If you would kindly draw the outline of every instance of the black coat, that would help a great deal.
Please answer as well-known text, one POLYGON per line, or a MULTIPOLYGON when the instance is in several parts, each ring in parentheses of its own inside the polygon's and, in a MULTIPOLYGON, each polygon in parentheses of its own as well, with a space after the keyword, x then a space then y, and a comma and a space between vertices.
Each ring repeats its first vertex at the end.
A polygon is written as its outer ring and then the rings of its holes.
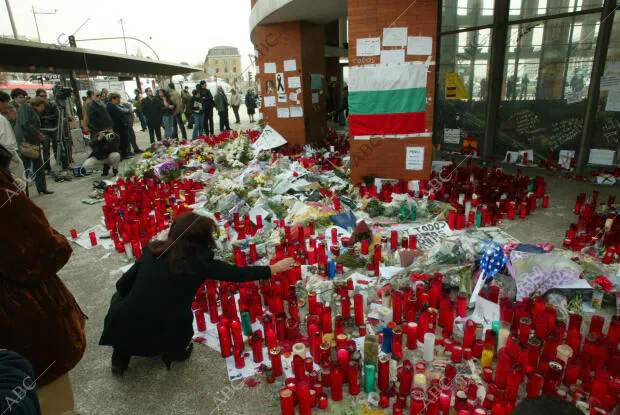
POLYGON ((213 112, 214 104, 214 100, 213 96, 208 88, 199 88, 200 96, 203 100, 203 104, 205 111, 205 112, 210 113, 208 112, 213 112))
POLYGON ((40 415, 41 413, 36 390, 34 386, 35 380, 35 374, 30 363, 18 353, 8 350, 4 350, 0 352, 0 413, 4 414, 23 415, 40 415))
POLYGON ((157 97, 152 98, 147 97, 142 100, 141 104, 141 108, 142 112, 145 116, 148 122, 152 126, 159 126, 162 124, 163 106, 162 101, 157 97))
POLYGON ((115 132, 120 135, 124 134, 128 134, 129 127, 125 113, 119 109, 117 105, 108 102, 107 106, 107 110, 110 116, 113 121, 114 127, 113 127, 115 132))
POLYGON ((91 131, 96 132, 102 131, 114 127, 114 123, 107 110, 105 106, 101 105, 94 100, 88 103, 87 109, 87 113, 89 118, 89 127, 91 131))
POLYGON ((114 152, 119 152, 120 143, 120 139, 115 137, 114 139, 109 140, 104 137, 101 138, 97 137, 93 140, 91 140, 90 144, 92 151, 89 157, 94 157, 99 160, 103 160, 107 159, 110 154, 114 152))
POLYGON ((189 275, 179 276, 171 274, 167 254, 156 258, 147 246, 141 258, 121 278, 116 285, 117 291, 112 298, 110 308, 104 322, 104 330, 99 344, 113 346, 131 355, 154 356, 166 353, 177 353, 185 349, 193 337, 193 316, 191 308, 195 294, 206 279, 236 282, 243 282, 270 278, 270 268, 266 266, 262 267, 238 267, 213 259, 213 251, 207 249, 198 254, 204 261, 194 259, 189 265, 189 269, 193 270, 189 275))

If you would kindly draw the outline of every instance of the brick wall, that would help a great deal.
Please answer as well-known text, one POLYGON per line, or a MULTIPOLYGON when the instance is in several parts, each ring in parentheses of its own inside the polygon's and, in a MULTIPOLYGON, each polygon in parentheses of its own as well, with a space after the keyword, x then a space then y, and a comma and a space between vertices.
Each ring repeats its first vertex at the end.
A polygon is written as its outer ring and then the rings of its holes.
MULTIPOLYGON (((354 66, 362 64, 379 63, 379 56, 363 60, 357 57, 356 48, 356 39, 381 36, 385 27, 408 27, 408 36, 433 36, 433 61, 435 61, 436 51, 438 0, 417 0, 412 7, 410 0, 348 0, 349 42, 349 65, 354 66)), ((404 156, 407 146, 420 145, 425 147, 425 162, 430 168, 431 147, 430 149, 431 137, 428 138, 385 139, 382 145, 376 148, 359 164, 357 168, 352 165, 352 182, 357 182, 365 175, 388 178, 394 178, 411 180, 429 177, 429 168, 422 171, 405 170, 404 156)), ((436 66, 431 66, 427 81, 427 93, 426 126, 428 132, 432 132, 435 77, 436 66)), ((361 140, 352 140, 351 145, 352 153, 362 154, 364 147, 370 142, 361 140)), ((405 56, 406 61, 427 60, 422 56, 405 56)), ((386 49, 398 49, 396 48, 381 48, 386 49)))
POLYGON ((264 119, 286 139, 290 145, 301 145, 321 139, 323 135, 325 123, 325 95, 320 93, 319 104, 312 104, 311 74, 325 74, 324 45, 324 27, 304 22, 297 21, 267 25, 258 25, 256 29, 256 47, 259 53, 257 63, 260 67, 260 71, 256 78, 261 84, 261 93, 262 97, 278 95, 266 93, 266 81, 271 80, 276 83, 276 74, 264 74, 264 63, 269 62, 275 62, 277 72, 284 72, 287 96, 296 90, 289 90, 286 79, 291 76, 298 76, 302 78, 301 88, 302 92, 298 97, 299 104, 289 100, 285 103, 276 103, 276 107, 261 108, 264 119), (300 118, 277 118, 277 107, 291 107, 292 106, 302 106, 304 116, 300 118), (297 72, 285 72, 283 60, 296 60, 297 72))

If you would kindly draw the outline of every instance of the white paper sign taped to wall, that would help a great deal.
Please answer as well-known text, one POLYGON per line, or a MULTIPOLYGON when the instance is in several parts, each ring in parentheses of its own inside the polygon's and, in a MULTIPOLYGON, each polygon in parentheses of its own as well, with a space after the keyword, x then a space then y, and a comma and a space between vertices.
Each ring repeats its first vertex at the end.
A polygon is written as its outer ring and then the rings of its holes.
POLYGON ((444 131, 444 143, 447 144, 460 144, 461 136, 461 130, 457 128, 458 129, 453 129, 445 128, 444 131))
POLYGON ((380 55, 381 49, 380 47, 381 43, 379 36, 374 38, 358 38, 356 41, 356 52, 358 57, 369 56, 376 56, 380 55))
POLYGON ((401 28, 383 28, 383 47, 396 46, 407 46, 407 30, 406 26, 401 28))
POLYGON ((424 162, 424 147, 406 147, 406 170, 423 170, 424 162))
POLYGON ((410 36, 407 43, 407 55, 422 55, 426 56, 428 55, 432 55, 432 37, 410 36))

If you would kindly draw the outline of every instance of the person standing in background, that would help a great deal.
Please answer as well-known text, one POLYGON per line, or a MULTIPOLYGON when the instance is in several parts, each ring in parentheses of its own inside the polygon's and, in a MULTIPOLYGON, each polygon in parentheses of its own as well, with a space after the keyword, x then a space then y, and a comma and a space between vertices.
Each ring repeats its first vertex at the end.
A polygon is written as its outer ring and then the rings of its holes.
POLYGON ((154 144, 156 135, 158 141, 162 140, 161 132, 163 113, 163 104, 159 97, 155 97, 152 88, 147 88, 145 91, 147 96, 143 100, 142 98, 141 107, 142 111, 147 121, 147 125, 149 132, 150 142, 154 144))
POLYGON ((114 131, 120 138, 120 150, 121 160, 127 159, 133 157, 134 155, 130 150, 129 129, 126 114, 121 110, 120 105, 121 99, 119 94, 115 93, 111 93, 108 97, 109 103, 105 106, 114 124, 114 131))
POLYGON ((41 153, 41 144, 47 137, 40 131, 41 123, 39 114, 43 112, 45 108, 45 101, 41 98, 35 96, 29 103, 20 105, 18 112, 15 133, 18 146, 23 142, 33 145, 38 146, 38 153, 36 158, 29 158, 22 155, 25 167, 29 170, 31 177, 34 176, 37 190, 39 194, 53 194, 47 189, 46 178, 43 169, 43 163, 41 153))
POLYGON ((174 129, 175 131, 173 137, 177 139, 179 138, 178 130, 180 129, 183 140, 187 140, 187 135, 182 117, 184 112, 183 100, 180 94, 176 91, 174 83, 169 83, 169 92, 171 101, 173 102, 175 107, 174 116, 174 129))
POLYGON ((135 110, 135 113, 139 120, 141 124, 141 130, 142 132, 146 131, 147 127, 147 121, 142 111, 141 107, 141 103, 143 99, 142 93, 139 89, 135 89, 135 102, 134 106, 135 110))
POLYGON ((106 105, 103 101, 102 95, 100 91, 95 91, 93 100, 88 105, 87 111, 89 120, 89 127, 91 139, 96 138, 100 132, 105 131, 112 132, 114 124, 106 108, 106 105))
POLYGON ((184 112, 187 123, 187 128, 192 130, 193 126, 193 122, 192 109, 190 106, 190 102, 192 98, 192 96, 187 85, 182 92, 182 96, 184 112))
POLYGON ((192 137, 193 140, 198 136, 204 134, 204 112, 203 101, 200 95, 200 91, 197 89, 193 91, 193 96, 190 102, 189 107, 191 107, 194 127, 192 137))
POLYGON ((214 99, 214 105, 218 112, 219 118, 220 128, 220 132, 226 131, 230 130, 228 115, 228 106, 229 106, 227 98, 224 92, 222 87, 218 87, 217 93, 214 99))
POLYGON ((103 88, 101 91, 101 96, 102 100, 106 105, 108 102, 108 96, 109 92, 107 88, 103 88))
MULTIPOLYGON (((11 91, 11 100, 9 104, 11 106, 15 109, 16 113, 19 109, 20 105, 24 103, 25 102, 27 97, 27 93, 23 89, 17 88, 11 91)), ((14 122, 11 122, 11 126, 15 129, 16 124, 15 120, 14 122)))
POLYGON ((236 124, 239 124, 240 122, 239 112, 239 108, 241 104, 241 94, 237 93, 235 89, 231 89, 231 101, 230 103, 233 109, 233 110, 235 116, 236 124))
POLYGON ((158 94, 159 98, 162 103, 163 109, 162 118, 164 130, 164 138, 170 139, 174 138, 174 118, 175 106, 168 94, 164 89, 159 89, 158 94))
POLYGON ((44 169, 47 173, 51 172, 51 158, 50 149, 53 149, 55 160, 59 160, 57 134, 58 136, 58 109, 54 103, 48 100, 47 92, 43 89, 38 89, 36 92, 36 96, 43 99, 46 102, 45 109, 41 115, 41 132, 46 135, 47 139, 43 143, 43 159, 44 169))
POLYGON ((82 125, 82 129, 87 132, 89 131, 89 123, 88 110, 87 112, 88 105, 93 99, 93 92, 92 90, 88 90, 85 98, 83 102, 82 110, 83 114, 82 125))
POLYGON ((214 105, 214 101, 213 96, 210 91, 207 87, 206 81, 200 81, 199 87, 200 95, 203 99, 203 106, 205 114, 205 123, 204 125, 205 133, 213 135, 214 133, 213 109, 214 105))
POLYGON ((7 93, 0 91, 0 145, 4 146, 11 156, 11 159, 9 165, 9 170, 13 177, 23 180, 25 177, 25 171, 23 163, 20 157, 19 158, 17 143, 13 129, 11 126, 9 121, 3 114, 9 112, 9 108, 14 113, 14 108, 9 106, 10 97, 7 93))
POLYGON ((245 103, 248 115, 251 123, 254 123, 254 116, 256 108, 256 97, 254 94, 252 89, 248 89, 245 96, 245 103))

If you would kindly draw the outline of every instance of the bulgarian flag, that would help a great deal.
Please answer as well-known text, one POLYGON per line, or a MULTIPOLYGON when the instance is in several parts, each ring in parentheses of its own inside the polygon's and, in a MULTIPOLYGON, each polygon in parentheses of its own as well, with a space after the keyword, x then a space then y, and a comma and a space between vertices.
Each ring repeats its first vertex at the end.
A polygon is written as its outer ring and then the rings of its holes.
POLYGON ((351 136, 386 135, 404 135, 424 132, 426 127, 426 97, 427 67, 423 63, 413 62, 399 65, 355 66, 350 68, 349 83, 349 123, 351 136))

